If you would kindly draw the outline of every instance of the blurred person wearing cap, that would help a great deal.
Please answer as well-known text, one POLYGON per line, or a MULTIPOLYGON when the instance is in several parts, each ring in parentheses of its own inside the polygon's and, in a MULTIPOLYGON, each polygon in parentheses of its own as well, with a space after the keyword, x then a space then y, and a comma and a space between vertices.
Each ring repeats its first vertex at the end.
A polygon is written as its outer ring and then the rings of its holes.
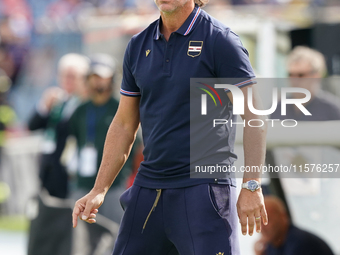
POLYGON ((58 67, 58 75, 59 87, 54 87, 46 89, 41 99, 38 103, 32 116, 29 121, 28 126, 29 130, 44 130, 44 137, 41 150, 42 154, 40 160, 40 176, 42 187, 46 189, 52 197, 65 198, 68 196, 68 177, 65 168, 60 162, 61 155, 64 149, 65 143, 68 136, 68 121, 76 108, 86 96, 85 81, 89 66, 89 60, 84 56, 77 54, 71 53, 65 55, 59 60, 58 67))
POLYGON ((255 244, 254 249, 256 255, 321 255, 333 255, 333 253, 327 244, 322 239, 311 233, 296 227, 291 221, 289 217, 284 204, 278 197, 272 196, 266 196, 264 199, 269 221, 267 225, 262 225, 261 238, 255 244))
MULTIPOLYGON (((290 86, 294 87, 307 89, 311 93, 311 98, 308 102, 304 104, 305 108, 313 115, 304 115, 294 104, 288 104, 286 107, 286 116, 281 116, 281 102, 278 103, 276 110, 271 116, 272 119, 294 119, 298 121, 317 121, 340 120, 340 102, 339 98, 328 92, 322 90, 321 79, 326 75, 326 65, 324 56, 319 52, 313 49, 303 46, 296 46, 288 56, 287 69, 289 78, 290 86)), ((306 96, 302 93, 293 93, 293 97, 298 98, 306 96)))
MULTIPOLYGON (((118 108, 118 101, 112 96, 116 71, 116 65, 113 59, 109 55, 103 54, 95 54, 91 59, 90 69, 87 78, 87 86, 89 94, 89 100, 76 109, 70 120, 70 134, 75 137, 77 144, 78 158, 76 176, 77 174, 75 190, 72 193, 71 197, 77 200, 88 193, 93 188, 101 160, 107 131, 118 108)), ((107 197, 101 208, 99 213, 112 220, 117 223, 119 223, 123 214, 119 201, 119 198, 125 189, 125 181, 131 169, 131 162, 129 161, 117 178, 115 182, 107 193, 107 197)))

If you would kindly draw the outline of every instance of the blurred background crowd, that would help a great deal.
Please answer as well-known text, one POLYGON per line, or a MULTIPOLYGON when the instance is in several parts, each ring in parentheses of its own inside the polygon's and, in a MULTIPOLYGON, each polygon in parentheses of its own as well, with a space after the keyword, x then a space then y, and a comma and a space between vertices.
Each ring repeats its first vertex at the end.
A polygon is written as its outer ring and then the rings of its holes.
MULTIPOLYGON (((70 204, 65 199, 77 199, 89 189, 94 181, 92 164, 96 169, 100 158, 104 137, 97 137, 98 132, 82 116, 97 116, 101 134, 107 129, 118 103, 124 51, 131 36, 139 32, 159 16, 153 0, 0 0, 0 253, 17 255, 24 254, 43 254, 32 251, 36 242, 42 242, 35 235, 44 223, 35 221, 41 214, 39 204, 47 204, 52 208, 66 208, 64 219, 68 220, 70 204), (100 155, 89 162, 75 164, 72 149, 93 159, 93 149, 100 155), (58 201, 46 202, 40 195, 42 186, 54 197, 62 199, 61 205, 58 201), (64 119, 70 127, 71 138, 61 133, 62 140, 55 141, 56 133, 66 129, 64 119), (51 165, 61 167, 62 175, 49 177, 51 165), (47 155, 58 153, 56 163, 47 155), (81 129, 88 124, 92 132, 81 129), (114 111, 109 113, 106 109, 108 104, 114 111), (85 101, 87 107, 77 108, 85 101), (48 178, 53 178, 52 185, 48 178)), ((303 45, 318 50, 325 58, 325 67, 318 78, 325 77, 330 79, 322 83, 322 89, 333 96, 333 100, 339 100, 340 90, 339 82, 340 68, 340 0, 211 0, 204 9, 239 34, 244 45, 250 53, 250 60, 259 78, 287 78, 292 70, 287 69, 287 56, 295 46, 303 45)), ((297 225, 308 229, 323 237, 336 254, 340 254, 340 246, 336 240, 340 233, 334 226, 335 215, 340 213, 340 207, 332 207, 333 200, 338 198, 333 190, 339 185, 339 180, 314 180, 302 182, 308 192, 295 189, 287 191, 285 205, 290 205, 291 215, 297 225), (328 217, 330 207, 334 213, 328 217), (322 206, 317 205, 321 200, 322 206)), ((119 183, 112 194, 113 198, 132 183, 134 174, 143 156, 139 138, 119 183)), ((254 245, 255 239, 242 239, 245 255, 255 254, 254 245)), ((107 223, 105 217, 100 225, 103 229, 92 229, 93 233, 109 233, 114 239, 114 234, 104 228, 114 222, 119 223, 119 218, 107 223)), ((332 163, 339 163, 338 154, 332 150, 328 153, 334 155, 332 163)), ((294 68, 298 75, 306 71, 302 65, 294 68)), ((283 183, 275 194, 285 194, 285 184, 283 183)), ((80 254, 106 254, 91 250, 80 254)), ((64 233, 74 235, 68 224, 64 233)), ((309 154, 295 150, 295 156, 309 154)), ((104 243, 106 238, 94 241, 104 243)), ((62 251, 54 254, 69 254, 62 251)), ((78 233, 75 239, 83 237, 78 233)), ((60 213, 52 209, 51 213, 60 213)))

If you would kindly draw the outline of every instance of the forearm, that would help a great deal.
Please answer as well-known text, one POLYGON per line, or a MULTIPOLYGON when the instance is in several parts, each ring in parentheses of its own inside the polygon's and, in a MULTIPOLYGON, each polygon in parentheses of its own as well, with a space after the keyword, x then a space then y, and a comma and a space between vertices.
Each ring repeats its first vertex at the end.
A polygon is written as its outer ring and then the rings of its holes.
POLYGON ((118 120, 114 119, 110 126, 107 134, 104 148, 102 161, 100 167, 95 184, 93 190, 99 193, 106 193, 119 173, 121 169, 125 163, 128 157, 135 139, 137 129, 130 129, 126 127, 121 123, 118 120))
POLYGON ((243 178, 243 182, 246 182, 250 180, 255 180, 260 181, 261 174, 262 170, 261 166, 263 166, 265 160, 266 148, 266 142, 267 124, 266 120, 267 116, 259 115, 256 114, 251 111, 250 110, 246 101, 248 101, 248 97, 252 96, 253 105, 255 109, 263 109, 262 103, 256 87, 253 85, 252 90, 253 93, 249 94, 247 89, 243 88, 244 95, 247 100, 245 100, 245 113, 242 117, 246 124, 244 129, 243 138, 244 155, 245 161, 244 163, 246 167, 257 170, 257 172, 253 171, 245 172, 243 178), (252 126, 248 125, 250 120, 257 120, 259 121, 254 121, 252 126), (261 122, 264 125, 260 126, 261 122))
MULTIPOLYGON (((259 181, 261 176, 261 165, 263 166, 265 160, 266 146, 266 133, 267 129, 266 125, 259 127, 253 127, 246 125, 245 129, 244 127, 243 141, 245 160, 245 167, 249 167, 260 171, 256 172, 248 171, 250 172, 245 172, 243 178, 243 182, 246 182, 250 180, 255 180, 259 181)), ((259 116, 256 117, 260 120, 259 116)))
MULTIPOLYGON (((248 99, 248 96, 252 96, 252 102, 255 109, 262 109, 261 100, 255 86, 250 85, 251 87, 244 87, 241 89, 244 95, 247 100, 244 100, 244 105, 245 113, 241 116, 246 124, 244 130, 243 137, 244 155, 245 161, 244 163, 246 168, 254 169, 257 171, 244 171, 243 184, 251 180, 255 180, 259 182, 261 177, 261 165, 263 165, 265 159, 266 145, 266 134, 267 128, 265 118, 265 116, 259 116, 253 113, 249 108, 247 103, 248 99), (256 123, 249 127, 249 121, 258 119, 258 122, 264 125, 260 127, 253 127, 260 124, 256 123), (253 93, 247 93, 252 90, 253 93)), ((246 236, 247 230, 247 224, 249 236, 253 234, 254 227, 256 222, 256 231, 261 232, 261 217, 263 222, 266 226, 268 220, 264 204, 263 195, 261 189, 254 190, 246 188, 247 189, 242 188, 237 203, 237 210, 241 225, 242 234, 246 236)))
POLYGON ((45 129, 47 125, 48 119, 48 114, 47 116, 43 116, 41 115, 36 111, 31 117, 29 121, 27 126, 30 131, 33 131, 39 129, 45 129))

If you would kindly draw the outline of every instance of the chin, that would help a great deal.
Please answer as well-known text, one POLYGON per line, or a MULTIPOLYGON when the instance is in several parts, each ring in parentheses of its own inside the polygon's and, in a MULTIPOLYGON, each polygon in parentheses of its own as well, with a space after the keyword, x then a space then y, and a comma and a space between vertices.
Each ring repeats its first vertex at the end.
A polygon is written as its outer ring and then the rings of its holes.
POLYGON ((175 11, 176 9, 176 7, 175 7, 170 4, 162 4, 157 8, 162 12, 167 13, 171 13, 175 11))

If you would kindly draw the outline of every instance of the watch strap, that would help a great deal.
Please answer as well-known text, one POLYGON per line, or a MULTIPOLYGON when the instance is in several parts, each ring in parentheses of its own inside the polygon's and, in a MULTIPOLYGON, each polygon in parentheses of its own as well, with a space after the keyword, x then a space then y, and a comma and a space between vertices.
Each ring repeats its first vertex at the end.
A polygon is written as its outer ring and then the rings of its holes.
MULTIPOLYGON (((242 183, 242 188, 249 189, 247 190, 251 190, 249 187, 248 183, 251 181, 246 181, 248 182, 242 183)), ((257 188, 254 190, 256 190, 260 188, 261 188, 261 183, 258 182, 258 181, 252 180, 255 181, 257 184, 257 188)))

